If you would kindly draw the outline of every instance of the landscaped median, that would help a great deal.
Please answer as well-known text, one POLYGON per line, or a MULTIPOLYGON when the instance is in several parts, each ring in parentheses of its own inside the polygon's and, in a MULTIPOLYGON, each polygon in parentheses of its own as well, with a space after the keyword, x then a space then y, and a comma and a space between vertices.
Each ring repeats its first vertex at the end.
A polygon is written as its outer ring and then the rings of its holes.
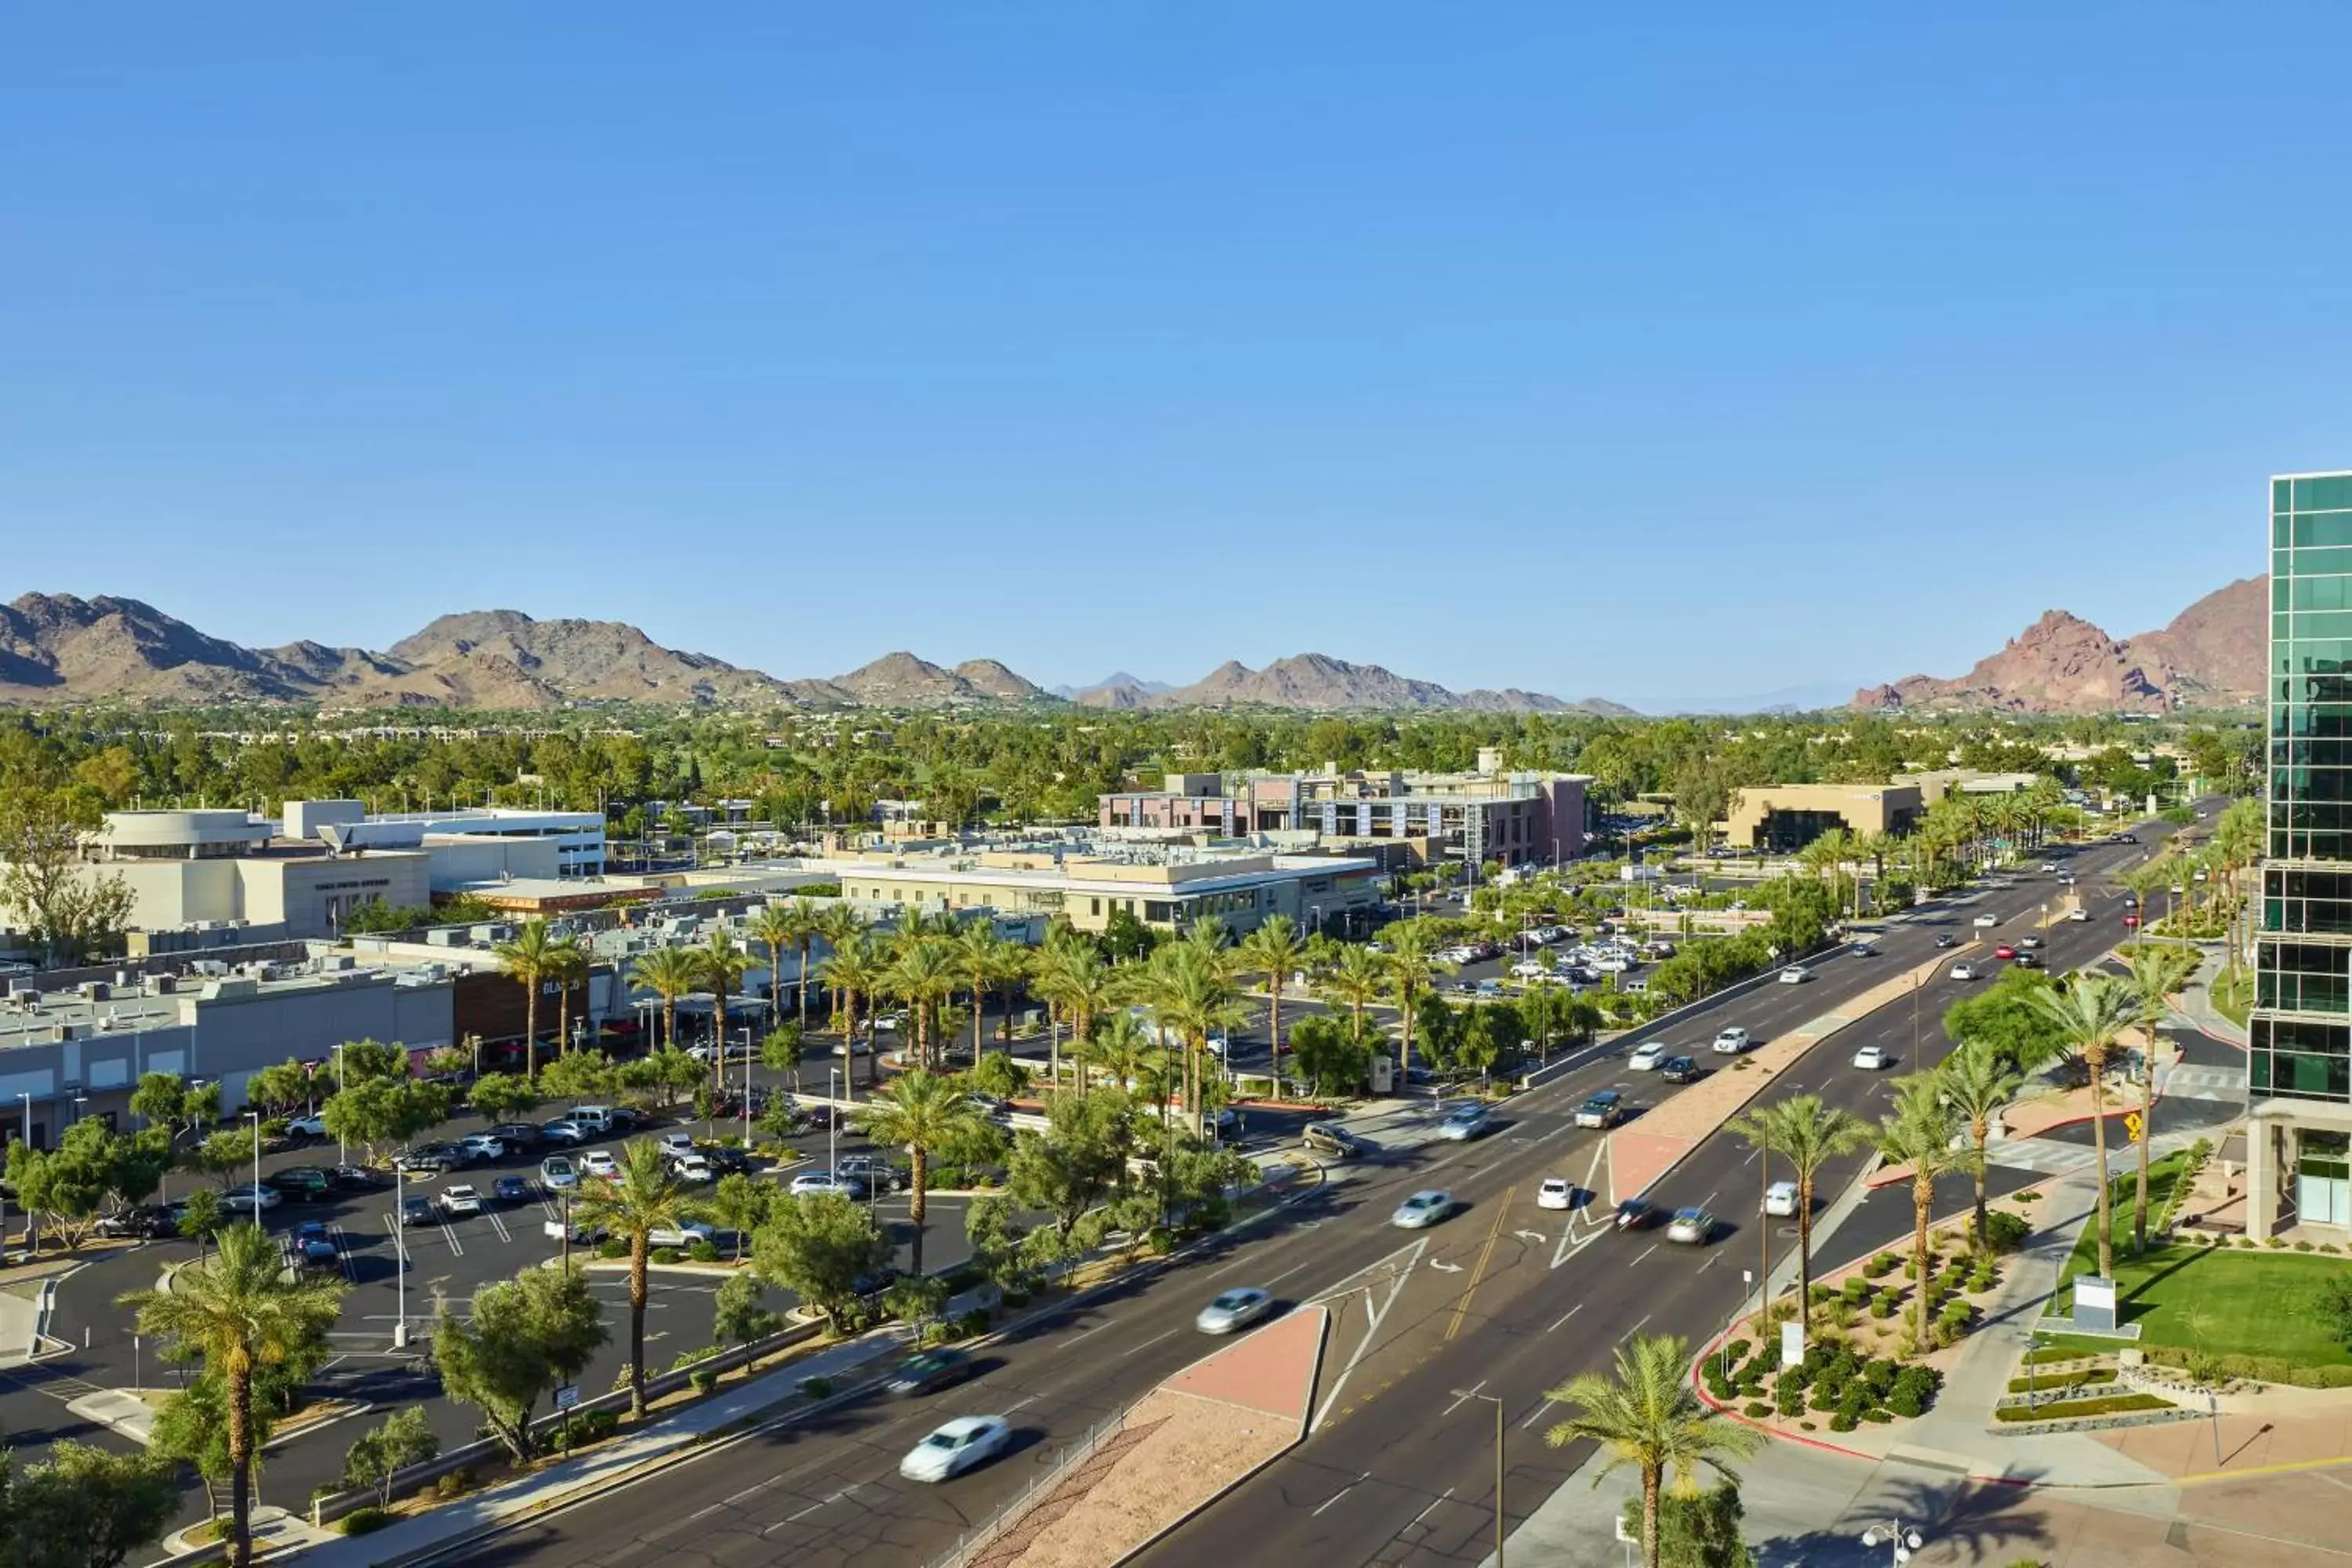
POLYGON ((1608 1147, 1612 1199, 1618 1202, 1645 1191, 1690 1152, 1716 1133, 1784 1070, 1821 1041, 1885 1006, 1912 995, 1915 986, 1937 973, 1968 948, 1964 946, 1895 974, 1845 1004, 1736 1059, 1728 1068, 1712 1073, 1648 1110, 1633 1123, 1611 1132, 1608 1147))

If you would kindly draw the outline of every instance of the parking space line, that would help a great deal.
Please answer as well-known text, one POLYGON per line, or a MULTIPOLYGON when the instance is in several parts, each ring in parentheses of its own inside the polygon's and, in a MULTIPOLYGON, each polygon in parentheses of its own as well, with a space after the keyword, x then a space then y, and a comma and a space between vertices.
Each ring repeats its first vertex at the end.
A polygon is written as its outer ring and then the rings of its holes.
POLYGON ((513 1237, 498 1212, 486 1210, 485 1214, 502 1242, 511 1242, 513 1237))

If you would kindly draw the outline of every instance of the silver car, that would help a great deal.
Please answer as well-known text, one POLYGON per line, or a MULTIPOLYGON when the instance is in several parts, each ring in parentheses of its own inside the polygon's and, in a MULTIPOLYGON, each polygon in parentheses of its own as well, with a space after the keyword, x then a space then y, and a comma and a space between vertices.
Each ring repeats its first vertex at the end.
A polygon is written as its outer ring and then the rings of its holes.
POLYGON ((1225 1334, 1246 1326, 1265 1314, 1273 1305, 1269 1291, 1255 1288, 1238 1288, 1222 1293, 1200 1311, 1196 1318, 1196 1330, 1207 1334, 1225 1334))
POLYGON ((1392 1214, 1391 1225, 1400 1228, 1422 1228, 1441 1221, 1452 1212, 1454 1203, 1449 1194, 1440 1190, 1425 1190, 1414 1194, 1402 1202, 1392 1214))

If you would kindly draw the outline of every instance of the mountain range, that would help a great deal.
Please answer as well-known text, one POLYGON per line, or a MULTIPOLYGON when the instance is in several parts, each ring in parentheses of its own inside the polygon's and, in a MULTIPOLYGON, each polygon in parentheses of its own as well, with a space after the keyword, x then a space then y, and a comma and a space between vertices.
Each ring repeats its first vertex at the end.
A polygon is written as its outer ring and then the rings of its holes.
MULTIPOLYGON (((782 679, 709 656, 663 647, 634 626, 612 621, 540 619, 509 609, 445 615, 383 652, 304 641, 271 648, 250 648, 210 636, 139 600, 31 593, 0 607, 0 703, 313 701, 334 707, 423 707, 531 710, 604 701, 859 707, 936 707, 1055 701, 1058 699, 993 659, 971 659, 949 668, 899 651, 834 678, 782 679)), ((1401 709, 1626 714, 1633 710, 1598 699, 1577 703, 1517 689, 1462 691, 1310 652, 1255 670, 1230 661, 1193 685, 1172 689, 1120 673, 1072 695, 1079 704, 1101 708, 1245 706, 1319 710, 1401 709)))
POLYGON ((2248 705, 2260 700, 2265 684, 2269 578, 2263 575, 2238 580, 2195 602, 2164 627, 2120 640, 2067 611, 2053 609, 1964 675, 1948 679, 1919 674, 1855 692, 1853 707, 1879 710, 1990 710, 2036 713, 2160 712, 2180 708, 2248 705))

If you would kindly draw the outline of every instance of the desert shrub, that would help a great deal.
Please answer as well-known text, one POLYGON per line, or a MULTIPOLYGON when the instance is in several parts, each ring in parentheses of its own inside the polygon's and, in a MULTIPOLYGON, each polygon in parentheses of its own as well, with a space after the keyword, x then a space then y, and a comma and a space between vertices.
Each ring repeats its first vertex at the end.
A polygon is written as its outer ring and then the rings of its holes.
POLYGON ((364 1535, 384 1528, 394 1517, 388 1510, 373 1506, 364 1506, 344 1515, 336 1527, 346 1536, 364 1535))
POLYGON ((2152 1394, 2136 1393, 2039 1405, 2038 1408, 2021 1405, 1998 1407, 1994 1413, 1996 1419, 2005 1422, 2045 1420, 2173 1408, 2171 1402, 2152 1394))
POLYGON ((714 1392, 718 1384, 719 1373, 715 1369, 697 1369, 689 1374, 689 1384, 697 1394, 707 1395, 714 1392))
POLYGON ((1804 1384, 1791 1373, 1784 1373, 1778 1381, 1775 1392, 1775 1409, 1781 1416, 1796 1416, 1804 1409, 1804 1384))
POLYGON ((661 1247, 654 1250, 650 1256, 650 1262, 658 1265, 674 1265, 681 1261, 683 1255, 677 1247, 661 1247))
POLYGON ((461 1496, 474 1486, 475 1478, 470 1468, 462 1468, 439 1477, 435 1485, 435 1490, 439 1499, 449 1500, 461 1496))
POLYGON ((1859 1416, 1848 1414, 1842 1409, 1832 1415, 1828 1424, 1830 1431, 1838 1433, 1850 1432, 1855 1429, 1859 1416))
POLYGON ((1850 1305, 1858 1305, 1872 1295, 1873 1286, 1869 1279, 1861 1275, 1853 1275, 1844 1281, 1842 1290, 1843 1300, 1850 1305))
POLYGON ((1864 1268, 1863 1272, 1865 1277, 1874 1280, 1879 1279, 1891 1271, 1896 1267, 1898 1260, 1893 1253, 1882 1251, 1873 1257, 1864 1268))
POLYGON ((1774 1405, 1759 1400, 1748 1403, 1743 1408, 1743 1413, 1748 1419, 1762 1419, 1774 1414, 1774 1405))
POLYGON ((688 1256, 693 1261, 700 1263, 715 1263, 720 1260, 720 1254, 717 1245, 707 1239, 698 1239, 688 1249, 688 1256))
POLYGON ((627 1256, 629 1245, 625 1238, 611 1237, 599 1244, 595 1252, 600 1258, 610 1259, 619 1258, 627 1256))
POLYGON ((2007 1211, 1995 1211, 1988 1215, 1987 1237, 1989 1245, 1996 1254, 2013 1251, 2023 1243, 2032 1229, 2023 1216, 2007 1211))

